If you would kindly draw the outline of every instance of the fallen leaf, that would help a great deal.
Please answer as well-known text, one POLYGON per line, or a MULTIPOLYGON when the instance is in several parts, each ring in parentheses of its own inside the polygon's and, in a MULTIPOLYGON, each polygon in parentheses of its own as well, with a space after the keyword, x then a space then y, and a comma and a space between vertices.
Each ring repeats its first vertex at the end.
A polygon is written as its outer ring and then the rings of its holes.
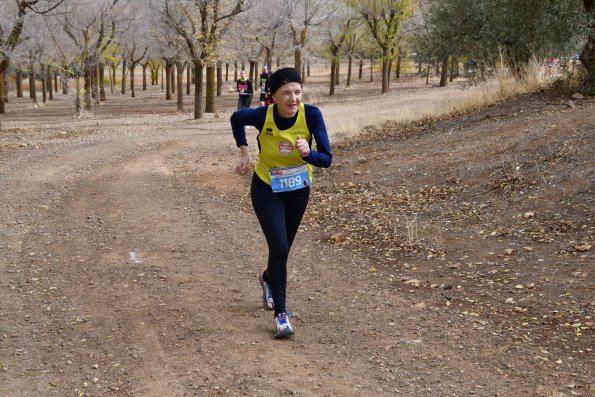
POLYGON ((410 279, 406 281, 405 280, 405 284, 410 285, 414 285, 415 287, 419 287, 420 283, 421 285, 421 280, 415 279, 410 279))
POLYGON ((580 244, 582 245, 577 245, 576 244, 575 249, 581 252, 585 252, 591 250, 592 248, 592 244, 580 244))
POLYGON ((330 237, 330 239, 337 243, 340 243, 345 241, 346 239, 345 235, 341 232, 339 232, 332 234, 330 237))

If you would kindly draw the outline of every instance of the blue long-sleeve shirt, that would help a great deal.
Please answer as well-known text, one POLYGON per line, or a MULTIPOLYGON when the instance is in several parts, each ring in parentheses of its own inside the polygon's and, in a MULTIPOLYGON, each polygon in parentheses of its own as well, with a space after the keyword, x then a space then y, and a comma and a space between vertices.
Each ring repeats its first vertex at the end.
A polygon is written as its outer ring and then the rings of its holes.
MULTIPOLYGON (((316 143, 316 151, 311 149, 307 157, 302 158, 308 163, 318 167, 328 168, 331 164, 332 156, 330 145, 325 124, 320 110, 315 106, 304 104, 306 123, 310 132, 316 143)), ((253 126, 261 132, 266 118, 267 106, 262 106, 257 108, 248 108, 239 110, 233 113, 230 119, 234 138, 238 147, 247 144, 245 125, 253 126)), ((294 125, 297 118, 297 114, 291 118, 284 118, 279 115, 275 104, 273 113, 275 124, 281 130, 286 130, 294 125)), ((308 145, 312 146, 311 140, 308 145)))

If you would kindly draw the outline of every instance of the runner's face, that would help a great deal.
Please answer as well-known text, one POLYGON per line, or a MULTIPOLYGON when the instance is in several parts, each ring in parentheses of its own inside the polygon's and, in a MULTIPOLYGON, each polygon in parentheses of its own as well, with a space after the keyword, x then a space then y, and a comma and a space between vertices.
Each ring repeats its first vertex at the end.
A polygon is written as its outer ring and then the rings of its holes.
POLYGON ((300 83, 292 82, 283 85, 272 94, 273 99, 277 104, 279 115, 285 118, 291 118, 298 112, 302 97, 302 87, 300 83))

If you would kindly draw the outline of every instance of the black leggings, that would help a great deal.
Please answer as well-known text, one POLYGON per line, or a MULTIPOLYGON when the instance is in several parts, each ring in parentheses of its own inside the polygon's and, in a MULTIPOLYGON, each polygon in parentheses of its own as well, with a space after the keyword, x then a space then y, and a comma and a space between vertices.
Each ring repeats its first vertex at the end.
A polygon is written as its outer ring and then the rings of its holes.
POLYGON ((252 97, 250 96, 245 96, 247 97, 241 96, 240 95, 238 99, 237 110, 240 110, 246 108, 250 108, 251 104, 252 97))
POLYGON ((264 278, 270 287, 274 301, 275 315, 285 311, 287 272, 286 265, 290 249, 295 237, 308 203, 310 188, 308 187, 289 192, 273 193, 271 187, 254 174, 251 187, 251 196, 253 207, 267 241, 269 250, 268 265, 264 278))

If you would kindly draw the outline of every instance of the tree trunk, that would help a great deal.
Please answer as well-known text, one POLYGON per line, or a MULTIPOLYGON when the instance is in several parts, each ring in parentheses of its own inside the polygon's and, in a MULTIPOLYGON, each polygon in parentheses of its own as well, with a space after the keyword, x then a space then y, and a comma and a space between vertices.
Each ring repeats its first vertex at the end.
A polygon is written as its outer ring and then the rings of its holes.
POLYGON ((363 76, 363 60, 361 57, 359 60, 359 65, 358 80, 362 80, 363 76))
POLYGON ((346 87, 350 87, 351 86, 352 68, 353 58, 351 54, 348 57, 348 70, 347 74, 346 87))
POLYGON ((400 79, 401 70, 402 60, 402 56, 401 51, 399 51, 397 57, 396 67, 395 74, 395 79, 398 80, 400 79))
POLYGON ((382 70, 382 92, 383 94, 388 92, 389 90, 389 75, 388 77, 389 68, 388 68, 390 61, 390 56, 388 48, 384 49, 383 48, 382 70))
POLYGON ((0 76, 3 80, 3 88, 1 92, 2 92, 2 96, 4 101, 4 103, 9 103, 9 92, 8 75, 10 75, 6 72, 2 74, 4 75, 2 76, 0 76))
POLYGON ((36 82, 35 71, 35 67, 33 62, 32 60, 29 64, 29 88, 30 98, 34 101, 32 102, 36 103, 36 88, 35 86, 36 82))
POLYGON ((301 71, 302 67, 302 54, 301 47, 299 46, 295 48, 294 55, 294 67, 299 71, 301 71))
POLYGON ((22 72, 20 68, 16 70, 15 80, 16 82, 16 95, 18 98, 22 98, 23 97, 22 78, 22 72))
POLYGON ((87 66, 84 69, 84 87, 83 106, 84 110, 90 111, 91 109, 91 67, 87 66))
POLYGON ((50 101, 53 100, 52 78, 52 69, 49 65, 47 68, 46 74, 47 86, 48 94, 48 98, 50 101))
MULTIPOLYGON (((217 63, 217 76, 216 93, 217 97, 222 95, 222 85, 223 81, 222 76, 222 67, 221 63, 217 63)), ((256 67, 256 74, 258 69, 256 67)), ((254 78, 253 82, 257 80, 255 79, 254 78)))
POLYGON ((177 61, 176 64, 177 72, 176 76, 177 90, 177 111, 181 113, 184 111, 183 98, 183 73, 184 65, 181 61, 177 61))
POLYGON ((431 63, 432 62, 428 61, 426 75, 426 80, 425 84, 428 85, 429 83, 429 77, 431 69, 431 63))
MULTIPOLYGON (((248 76, 247 78, 252 81, 254 81, 253 77, 254 75, 255 66, 255 62, 253 61, 249 61, 249 71, 248 76)), ((208 74, 208 69, 207 72, 208 74)))
POLYGON ((114 88, 116 84, 116 65, 112 63, 110 69, 110 91, 113 95, 114 91, 114 88))
POLYGON ((90 66, 89 69, 89 80, 90 82, 89 87, 94 104, 98 104, 98 98, 97 98, 95 89, 97 85, 97 71, 95 66, 90 66))
POLYGON ((171 90, 172 82, 172 75, 171 70, 172 66, 170 61, 166 60, 165 71, 165 84, 166 100, 171 100, 172 98, 172 88, 171 90))
POLYGON ((126 91, 126 77, 127 63, 125 59, 123 59, 122 64, 122 70, 121 89, 121 94, 124 95, 125 95, 126 91))
POLYGON ((392 47, 390 51, 391 55, 391 56, 388 63, 388 69, 387 76, 388 74, 388 79, 389 89, 390 87, 390 76, 392 75, 394 56, 394 50, 392 47))
POLYGON ((134 98, 135 96, 135 66, 137 66, 133 63, 131 63, 130 68, 130 81, 131 97, 134 98))
MULTIPOLYGON (((1 95, 0 98, 0 114, 5 114, 6 111, 5 106, 5 102, 4 95, 1 95)), ((4 92, 4 76, 6 72, 7 71, 0 71, 0 92, 4 92)))
POLYGON ((53 78, 54 76, 54 92, 57 93, 58 93, 58 75, 54 69, 53 78))
POLYGON ((81 93, 80 86, 80 77, 77 72, 76 78, 75 89, 75 112, 78 118, 82 115, 81 104, 80 91, 81 93))
POLYGON ((585 86, 591 95, 595 93, 595 0, 583 0, 585 10, 590 21, 590 28, 586 43, 580 55, 580 60, 587 73, 587 77, 584 83, 585 86))
POLYGON ((308 58, 307 58, 302 61, 301 74, 302 83, 306 83, 305 82, 307 78, 306 66, 309 61, 308 58))
POLYGON ((48 94, 50 97, 50 101, 53 101, 54 99, 54 92, 56 92, 52 86, 52 80, 56 73, 52 67, 48 67, 48 94))
POLYGON ((335 66, 336 70, 335 75, 335 85, 339 85, 340 83, 340 76, 339 78, 340 70, 340 58, 337 58, 336 62, 335 60, 335 66))
POLYGON ((175 94, 176 92, 176 79, 175 62, 172 64, 170 68, 170 74, 171 74, 170 78, 171 86, 171 90, 172 94, 175 94))
POLYGON ((216 113, 215 99, 216 89, 215 74, 216 76, 216 67, 212 64, 207 66, 206 71, 206 94, 205 109, 205 113, 216 113))
POLYGON ((189 63, 185 63, 186 71, 186 95, 190 95, 191 91, 192 75, 192 68, 191 68, 189 63))
POLYGON ((451 59, 450 69, 449 78, 449 82, 453 82, 455 74, 455 66, 458 70, 458 61, 457 57, 453 56, 451 59))
POLYGON ((253 74, 250 78, 250 79, 254 86, 254 84, 257 80, 258 82, 259 74, 259 65, 258 61, 255 61, 254 70, 253 74))
POLYGON ((307 77, 310 77, 311 75, 311 66, 310 59, 308 59, 307 62, 307 77))
POLYGON ((442 60, 441 70, 440 87, 444 87, 447 85, 448 81, 448 68, 449 56, 445 55, 442 60))
POLYGON ((67 95, 69 92, 69 83, 70 77, 69 72, 65 70, 65 71, 61 73, 61 77, 62 91, 63 95, 67 95))
POLYGON ((229 81, 229 63, 226 63, 225 66, 225 80, 226 82, 229 81))
POLYGON ((99 93, 100 101, 104 101, 104 103, 107 99, 106 97, 105 84, 105 66, 102 62, 99 66, 99 93))
POLYGON ((370 82, 373 82, 374 80, 373 72, 374 66, 374 59, 372 58, 370 58, 370 82))
POLYGON ((145 91, 147 90, 147 64, 145 63, 146 64, 142 64, 142 76, 143 86, 142 90, 145 91))
POLYGON ((335 91, 336 75, 337 69, 335 64, 336 62, 333 55, 333 59, 331 59, 331 68, 330 66, 331 71, 330 80, 330 84, 329 95, 334 95, 335 91))
POLYGON ((237 81, 238 79, 238 66, 237 62, 234 62, 234 81, 237 81))
POLYGON ((267 67, 267 72, 268 70, 269 74, 272 69, 272 53, 271 49, 267 47, 266 49, 265 47, 265 64, 267 67))
POLYGON ((194 119, 199 119, 203 117, 203 112, 202 108, 203 102, 203 73, 204 67, 201 61, 194 61, 195 77, 195 92, 194 115, 194 119))
POLYGON ((96 62, 92 69, 93 75, 93 86, 92 84, 93 90, 94 103, 97 107, 100 103, 100 87, 99 64, 100 63, 96 62))

